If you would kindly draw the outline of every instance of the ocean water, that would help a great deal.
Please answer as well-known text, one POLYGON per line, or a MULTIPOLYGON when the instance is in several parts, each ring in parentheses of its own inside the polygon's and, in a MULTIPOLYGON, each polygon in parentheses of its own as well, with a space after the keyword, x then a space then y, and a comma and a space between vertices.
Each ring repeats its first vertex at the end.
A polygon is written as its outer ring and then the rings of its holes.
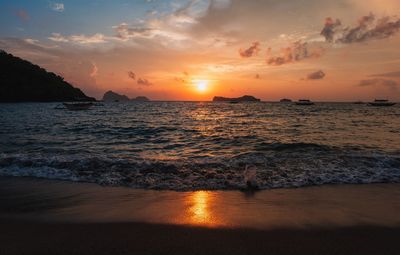
POLYGON ((400 107, 375 108, 364 105, 337 103, 320 103, 313 106, 298 106, 291 104, 269 103, 249 103, 235 104, 202 102, 159 102, 98 104, 88 111, 72 111, 56 109, 56 103, 0 104, 0 176, 28 176, 44 178, 98 183, 102 185, 121 186, 148 189, 179 190, 232 190, 245 189, 249 183, 262 189, 298 187, 324 184, 391 183, 400 183, 400 107))

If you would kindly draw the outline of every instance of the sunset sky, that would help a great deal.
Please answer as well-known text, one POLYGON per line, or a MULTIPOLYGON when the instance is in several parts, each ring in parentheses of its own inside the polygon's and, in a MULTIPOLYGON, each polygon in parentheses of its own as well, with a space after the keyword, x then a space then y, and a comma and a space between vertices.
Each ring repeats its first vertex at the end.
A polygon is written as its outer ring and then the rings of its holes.
POLYGON ((105 92, 110 90, 133 97, 143 95, 155 100, 210 100, 214 95, 234 97, 249 94, 265 100, 278 100, 283 98, 337 101, 372 100, 376 98, 400 99, 400 0, 394 0, 164 0, 69 0, 62 1, 34 0, 0 0, 0 49, 30 61, 58 74, 90 96, 100 99, 105 92))

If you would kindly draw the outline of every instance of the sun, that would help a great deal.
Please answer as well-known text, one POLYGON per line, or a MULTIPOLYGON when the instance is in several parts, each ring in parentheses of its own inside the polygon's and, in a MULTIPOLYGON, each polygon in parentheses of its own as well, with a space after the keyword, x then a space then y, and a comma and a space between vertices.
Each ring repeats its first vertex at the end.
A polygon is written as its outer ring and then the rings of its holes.
POLYGON ((208 87, 209 81, 205 80, 196 80, 198 81, 194 81, 194 82, 196 86, 197 91, 202 93, 206 91, 207 91, 208 87))

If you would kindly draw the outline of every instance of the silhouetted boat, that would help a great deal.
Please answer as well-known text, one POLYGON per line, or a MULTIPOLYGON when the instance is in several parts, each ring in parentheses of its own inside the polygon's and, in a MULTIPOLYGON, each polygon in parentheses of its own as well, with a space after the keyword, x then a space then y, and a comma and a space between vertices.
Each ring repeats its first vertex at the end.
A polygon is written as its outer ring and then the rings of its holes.
POLYGON ((384 107, 393 106, 397 103, 389 102, 388 100, 382 99, 377 99, 373 102, 371 102, 367 105, 373 106, 384 107))
POLYGON ((89 102, 90 103, 63 103, 64 106, 69 110, 86 110, 93 106, 93 103, 89 102))
POLYGON ((301 99, 298 101, 294 103, 297 105, 303 105, 305 106, 314 105, 314 102, 311 101, 307 99, 301 99))
POLYGON ((283 98, 285 99, 281 99, 280 102, 283 103, 288 103, 292 102, 292 100, 290 99, 283 98))
POLYGON ((356 101, 354 102, 352 103, 354 104, 366 104, 362 101, 356 101))

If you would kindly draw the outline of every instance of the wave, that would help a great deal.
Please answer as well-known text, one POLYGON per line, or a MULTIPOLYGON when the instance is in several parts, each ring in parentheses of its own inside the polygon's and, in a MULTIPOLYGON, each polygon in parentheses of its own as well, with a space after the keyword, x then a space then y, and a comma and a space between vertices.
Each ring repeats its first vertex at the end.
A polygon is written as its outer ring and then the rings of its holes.
POLYGON ((366 151, 354 149, 340 149, 317 144, 299 143, 286 144, 282 143, 266 143, 257 145, 254 151, 233 155, 196 158, 166 159, 152 159, 136 157, 116 157, 83 153, 70 154, 50 153, 0 154, 0 176, 26 176, 53 179, 96 183, 108 186, 125 186, 134 188, 183 191, 194 190, 239 190, 247 188, 249 181, 249 171, 252 185, 260 189, 287 188, 327 184, 389 183, 400 183, 400 153, 383 153, 375 151, 366 151))

